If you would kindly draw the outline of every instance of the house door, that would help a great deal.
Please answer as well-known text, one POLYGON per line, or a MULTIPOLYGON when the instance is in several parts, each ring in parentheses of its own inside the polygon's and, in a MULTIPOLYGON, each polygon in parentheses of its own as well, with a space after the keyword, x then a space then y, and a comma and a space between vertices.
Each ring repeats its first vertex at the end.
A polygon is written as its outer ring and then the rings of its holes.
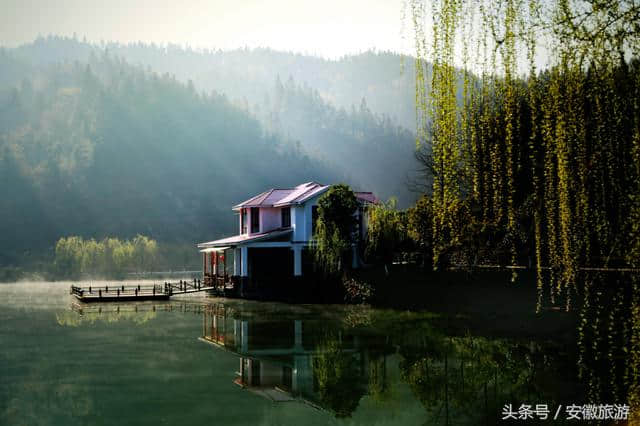
POLYGON ((251 386, 260 386, 260 372, 261 368, 260 361, 256 360, 252 360, 251 363, 251 386))
POLYGON ((286 390, 291 391, 292 387, 292 368, 288 366, 283 366, 282 375, 282 385, 285 389, 286 390))

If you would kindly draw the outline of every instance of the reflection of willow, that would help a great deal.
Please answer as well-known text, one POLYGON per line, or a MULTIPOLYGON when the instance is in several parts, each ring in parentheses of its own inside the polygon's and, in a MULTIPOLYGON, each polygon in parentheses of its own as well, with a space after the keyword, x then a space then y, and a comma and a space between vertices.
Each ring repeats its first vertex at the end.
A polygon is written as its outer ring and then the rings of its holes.
POLYGON ((639 405, 640 353, 640 309, 638 289, 639 277, 625 274, 612 275, 596 272, 586 277, 584 299, 580 314, 580 324, 578 329, 579 369, 580 378, 586 382, 589 402, 596 404, 606 402, 631 404, 631 416, 638 416, 639 405))
POLYGON ((377 402, 382 402, 389 399, 391 391, 390 383, 387 379, 386 364, 386 356, 382 355, 382 356, 372 358, 369 362, 368 387, 368 394, 377 402))
POLYGON ((364 394, 364 388, 361 382, 361 377, 358 360, 353 352, 346 351, 337 336, 329 336, 316 347, 316 355, 313 360, 313 371, 315 382, 315 390, 318 394, 321 404, 334 411, 336 417, 349 417, 357 407, 361 398, 364 394))
POLYGON ((357 305, 349 305, 345 307, 344 315, 342 318, 343 323, 348 327, 363 327, 370 326, 372 321, 372 312, 370 308, 365 306, 357 305))
POLYGON ((413 392, 433 417, 435 423, 450 424, 453 419, 462 423, 493 424, 503 405, 509 403, 516 405, 520 403, 531 403, 531 400, 553 402, 553 395, 545 395, 539 385, 543 378, 543 373, 550 364, 543 352, 535 345, 527 346, 476 337, 443 337, 439 339, 431 339, 419 347, 402 347, 401 352, 404 359, 401 363, 402 377, 409 385, 413 392))

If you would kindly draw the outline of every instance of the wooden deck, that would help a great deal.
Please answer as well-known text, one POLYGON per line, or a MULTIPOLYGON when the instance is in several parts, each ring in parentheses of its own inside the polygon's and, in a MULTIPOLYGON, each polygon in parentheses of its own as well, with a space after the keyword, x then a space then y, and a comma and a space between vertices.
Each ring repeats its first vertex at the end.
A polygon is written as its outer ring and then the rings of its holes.
POLYGON ((82 302, 113 302, 136 301, 161 300, 167 300, 172 296, 207 291, 218 291, 219 287, 214 286, 208 283, 204 284, 199 280, 194 279, 193 281, 181 280, 175 283, 167 282, 163 284, 127 285, 88 286, 82 287, 71 285, 70 293, 82 302))

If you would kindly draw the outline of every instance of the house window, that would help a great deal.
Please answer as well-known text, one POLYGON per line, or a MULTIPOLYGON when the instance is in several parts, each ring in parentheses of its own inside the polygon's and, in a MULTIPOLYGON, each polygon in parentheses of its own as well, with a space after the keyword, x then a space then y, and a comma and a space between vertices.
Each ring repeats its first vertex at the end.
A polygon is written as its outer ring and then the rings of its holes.
POLYGON ((246 234, 247 232, 247 210, 245 209, 241 209, 240 215, 241 217, 241 234, 246 234))
POLYGON ((251 233, 258 233, 260 230, 259 208, 255 207, 251 208, 251 233))
POLYGON ((283 207, 281 210, 281 221, 282 225, 281 225, 283 228, 292 226, 291 225, 291 211, 290 207, 283 207))
POLYGON ((312 206, 312 235, 315 235, 316 233, 317 225, 316 223, 318 219, 318 206, 316 205, 317 206, 312 206))

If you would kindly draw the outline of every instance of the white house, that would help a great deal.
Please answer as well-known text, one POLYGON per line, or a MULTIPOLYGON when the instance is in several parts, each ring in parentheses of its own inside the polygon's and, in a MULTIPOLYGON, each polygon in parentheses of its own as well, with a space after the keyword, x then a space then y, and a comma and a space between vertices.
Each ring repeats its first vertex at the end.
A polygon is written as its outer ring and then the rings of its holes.
MULTIPOLYGON (((293 188, 279 189, 270 189, 234 206, 233 210, 239 212, 238 225, 238 234, 230 237, 197 244, 203 254, 203 271, 205 280, 224 276, 230 278, 238 277, 242 281, 251 278, 267 278, 289 276, 301 276, 306 272, 303 267, 303 256, 313 237, 317 215, 317 205, 319 197, 330 189, 330 185, 324 185, 314 182, 307 182, 293 188), (232 257, 232 269, 227 265, 229 257, 232 257)), ((359 236, 364 237, 366 230, 366 217, 365 212, 367 205, 378 201, 371 192, 355 192, 360 206, 354 214, 357 220, 359 236)), ((356 255, 353 262, 357 262, 356 255)))

